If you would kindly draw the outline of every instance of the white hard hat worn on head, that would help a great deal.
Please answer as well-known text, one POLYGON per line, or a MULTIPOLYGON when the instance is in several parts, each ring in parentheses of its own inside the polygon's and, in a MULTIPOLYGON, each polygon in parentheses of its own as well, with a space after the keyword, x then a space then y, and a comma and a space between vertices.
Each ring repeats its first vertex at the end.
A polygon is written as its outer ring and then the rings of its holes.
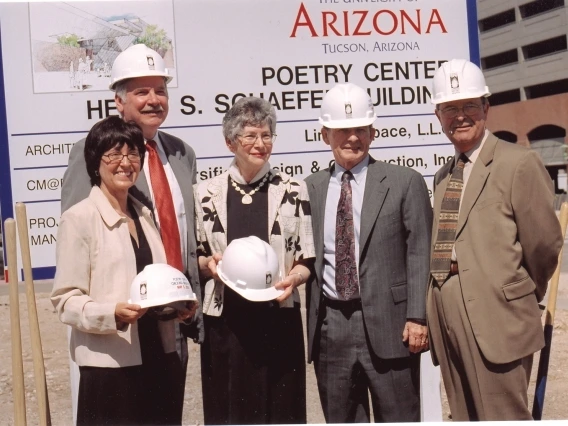
POLYGON ((279 272, 279 264, 277 255, 273 248, 267 243, 255 236, 237 239, 231 242, 224 251, 222 259, 217 266, 217 272, 222 281, 230 288, 243 297, 251 301, 271 301, 284 292, 273 287, 281 278, 279 272))
POLYGON ((128 48, 117 56, 113 64, 111 74, 111 82, 109 86, 109 90, 115 90, 116 84, 121 81, 132 78, 154 76, 158 76, 166 78, 166 84, 170 82, 173 77, 169 75, 163 59, 157 52, 143 44, 136 44, 128 48))
POLYGON ((490 91, 486 84, 485 79, 481 70, 478 66, 467 60, 463 59, 453 59, 442 64, 433 77, 431 102, 436 105, 447 102, 473 98, 487 97, 491 95, 490 91))
POLYGON ((144 308, 166 305, 177 302, 196 302, 197 299, 188 280, 182 272, 172 266, 165 264, 158 263, 145 266, 147 267, 134 278, 131 285, 130 298, 127 303, 137 304, 144 308))
POLYGON ((376 119, 375 113, 372 101, 367 92, 362 88, 351 83, 342 83, 335 86, 327 92, 323 99, 320 112, 319 123, 328 128, 350 128, 372 125, 376 119))

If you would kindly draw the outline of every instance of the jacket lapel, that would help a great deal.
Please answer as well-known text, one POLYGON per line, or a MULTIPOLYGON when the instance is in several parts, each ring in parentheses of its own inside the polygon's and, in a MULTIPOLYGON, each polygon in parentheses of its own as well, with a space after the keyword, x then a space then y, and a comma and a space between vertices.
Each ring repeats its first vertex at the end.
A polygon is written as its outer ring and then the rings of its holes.
POLYGON ((321 276, 323 269, 324 239, 324 225, 326 201, 331 171, 331 169, 324 173, 320 173, 314 176, 313 180, 309 181, 312 188, 310 192, 310 200, 314 241, 316 256, 316 266, 315 270, 318 277, 318 282, 321 282, 321 276))
POLYGON ((474 165, 466 186, 462 199, 456 233, 456 237, 458 236, 466 222, 470 212, 479 197, 487 179, 490 173, 490 168, 489 166, 493 159, 494 152, 498 139, 494 135, 490 133, 487 138, 477 160, 474 165))
POLYGON ((140 174, 136 181, 134 186, 130 188, 129 193, 133 195, 133 196, 153 212, 153 208, 148 181, 146 177, 143 169, 141 169, 140 174))
MULTIPOLYGON (((187 165, 184 165, 180 159, 176 156, 168 153, 168 161, 176 178, 182 194, 193 194, 193 187, 191 177, 188 173, 188 169, 187 165)), ((186 208, 186 214, 192 214, 193 212, 187 210, 189 208, 193 209, 193 204, 188 202, 184 197, 184 201, 186 208)))
POLYGON ((376 161, 371 157, 369 163, 367 173, 363 203, 361 214, 359 253, 361 257, 362 250, 365 246, 368 239, 370 237, 371 231, 383 205, 386 196, 388 192, 389 187, 385 180, 387 176, 381 163, 376 161))
MULTIPOLYGON (((168 135, 160 131, 160 139, 170 165, 180 188, 182 194, 193 194, 193 177, 190 175, 187 164, 184 164, 181 159, 181 154, 172 144, 168 135)), ((187 207, 193 207, 192 204, 187 207)))
MULTIPOLYGON (((219 233, 220 245, 223 249, 227 246, 227 237, 226 233, 227 227, 227 202, 226 204, 228 187, 228 173, 223 173, 217 177, 213 178, 208 185, 207 190, 212 198, 211 200, 223 229, 223 233, 219 233)), ((213 227, 214 222, 211 222, 211 227, 213 227)))
POLYGON ((284 180, 283 176, 274 169, 270 173, 274 176, 279 176, 283 179, 282 181, 283 185, 278 185, 268 184, 268 235, 271 235, 274 224, 277 219, 279 208, 282 203, 282 199, 284 195, 286 186, 287 187, 289 180, 284 180))

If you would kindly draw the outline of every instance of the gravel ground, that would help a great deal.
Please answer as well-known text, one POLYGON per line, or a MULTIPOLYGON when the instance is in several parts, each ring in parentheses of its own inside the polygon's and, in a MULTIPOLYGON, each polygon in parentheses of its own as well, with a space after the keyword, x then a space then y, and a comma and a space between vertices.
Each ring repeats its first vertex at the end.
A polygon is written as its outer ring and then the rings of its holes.
MULTIPOLYGON (((71 425, 72 421, 68 358, 66 339, 66 327, 59 322, 46 292, 37 292, 36 297, 44 355, 51 413, 53 425, 71 425)), ((556 316, 543 419, 550 420, 568 419, 568 407, 566 396, 568 392, 568 310, 561 309, 556 312, 556 316)), ((11 361, 9 300, 6 291, 0 291, 0 359, 4 360, 0 365, 0 425, 13 425, 13 402, 11 390, 11 361)), ((186 388, 183 424, 194 425, 203 423, 203 415, 201 405, 201 394, 199 360, 199 346, 190 343, 190 356, 186 388)), ((20 309, 26 394, 27 424, 38 424, 37 408, 25 297, 20 294, 20 309)), ((308 365, 307 380, 308 423, 324 423, 312 366, 308 365)), ((559 294, 559 302, 568 300, 568 274, 563 274, 559 294)), ((442 396, 444 421, 450 420, 448 408, 444 393, 442 396)), ((530 399, 531 402, 538 363, 538 355, 535 359, 530 399)))

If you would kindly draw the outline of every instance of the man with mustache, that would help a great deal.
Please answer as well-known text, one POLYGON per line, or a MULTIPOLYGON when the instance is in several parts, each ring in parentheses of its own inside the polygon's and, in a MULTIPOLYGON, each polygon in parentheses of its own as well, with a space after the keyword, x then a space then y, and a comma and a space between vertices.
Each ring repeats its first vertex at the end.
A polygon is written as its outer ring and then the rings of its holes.
POLYGON ((370 421, 369 393, 371 397, 375 422, 420 422, 419 368, 420 352, 428 348, 427 331, 425 324, 425 300, 429 274, 429 247, 431 234, 432 212, 427 187, 421 175, 412 169, 378 161, 369 155, 370 146, 375 136, 374 124, 376 117, 371 99, 363 88, 349 83, 336 85, 323 98, 319 120, 324 141, 331 149, 335 162, 334 167, 317 172, 306 179, 311 205, 316 261, 306 289, 308 327, 308 361, 314 361, 319 392, 326 423, 357 423, 370 421))
MULTIPOLYGON (((158 53, 142 44, 130 47, 117 56, 112 66, 110 89, 115 92, 115 100, 118 112, 125 121, 133 121, 142 129, 147 149, 143 169, 130 193, 154 212, 156 224, 161 233, 169 263, 183 271, 190 280, 193 290, 200 301, 199 273, 196 258, 196 242, 194 232, 194 205, 192 185, 196 182, 196 162, 194 150, 179 138, 158 130, 167 117, 169 105, 167 84, 172 78, 168 74, 164 61, 158 53), (172 216, 176 219, 174 225, 164 225, 172 216)), ((164 418, 164 424, 181 424, 185 380, 188 357, 186 336, 200 342, 203 338, 199 311, 191 324, 182 324, 177 331, 177 359, 171 359, 171 371, 175 372, 170 397, 174 404, 164 418)), ((84 139, 75 144, 69 156, 69 165, 64 175, 61 197, 61 208, 62 212, 88 196, 91 187, 83 153, 85 143, 84 139)), ((72 388, 78 381, 78 377, 72 377, 72 388)), ((73 403, 77 393, 73 392, 73 403)))
POLYGON ((485 126, 489 110, 488 97, 490 93, 481 70, 473 63, 458 58, 442 64, 433 77, 432 101, 443 131, 455 147, 455 156, 436 173, 434 180, 434 218, 432 244, 431 281, 428 291, 427 310, 431 353, 435 365, 440 365, 453 421, 532 420, 528 407, 527 391, 534 352, 545 346, 538 303, 544 298, 548 282, 557 264, 559 252, 563 244, 559 224, 553 206, 554 195, 550 178, 537 153, 527 148, 498 139, 485 126))

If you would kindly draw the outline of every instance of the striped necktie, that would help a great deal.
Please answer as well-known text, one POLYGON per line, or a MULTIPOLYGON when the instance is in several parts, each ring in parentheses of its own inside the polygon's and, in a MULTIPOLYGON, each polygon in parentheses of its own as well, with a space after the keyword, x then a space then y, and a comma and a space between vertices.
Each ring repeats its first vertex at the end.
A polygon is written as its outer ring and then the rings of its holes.
POLYGON ((469 159, 462 153, 459 157, 457 163, 454 168, 442 201, 439 218, 437 238, 433 251, 431 266, 431 273, 440 286, 444 283, 450 272, 451 257, 455 241, 459 214, 459 210, 463 185, 463 173, 465 164, 469 159))

